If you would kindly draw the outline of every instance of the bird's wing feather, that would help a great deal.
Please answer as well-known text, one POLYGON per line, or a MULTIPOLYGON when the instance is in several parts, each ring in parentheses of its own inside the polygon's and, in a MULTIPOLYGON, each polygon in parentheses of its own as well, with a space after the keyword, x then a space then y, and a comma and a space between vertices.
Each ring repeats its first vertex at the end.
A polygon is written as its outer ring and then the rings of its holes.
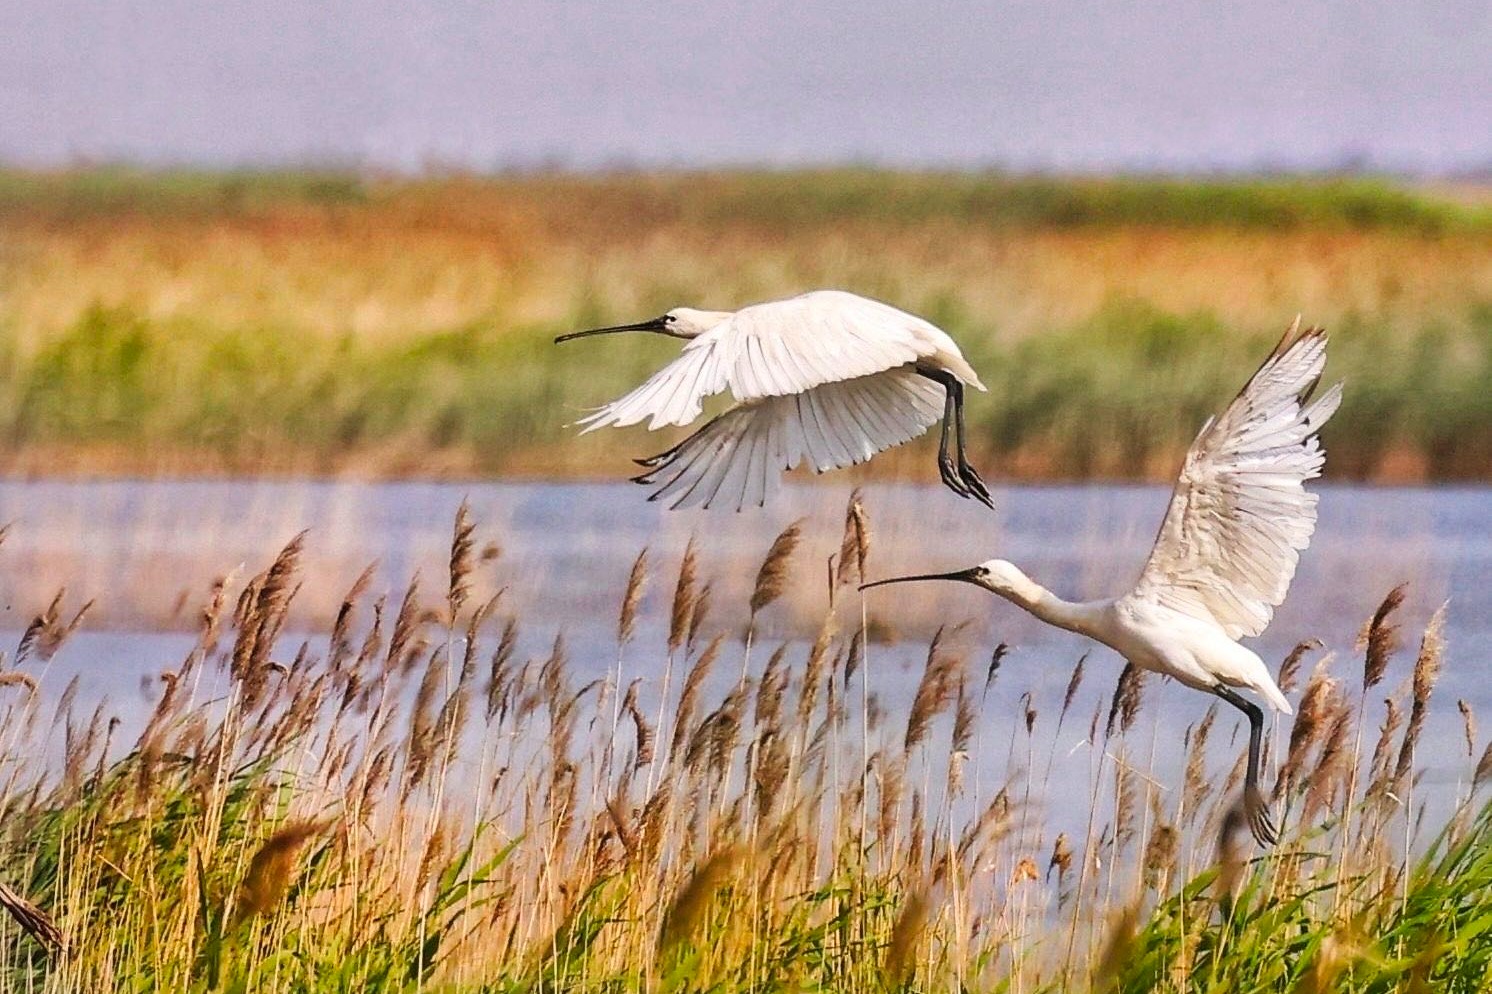
POLYGON ((670 425, 688 424, 700 416, 702 399, 720 392, 727 387, 727 370, 721 361, 718 339, 708 335, 689 341, 679 357, 659 370, 641 385, 617 400, 596 410, 579 422, 583 427, 582 434, 610 425, 627 426, 651 417, 650 430, 670 425))
POLYGON ((1299 330, 1299 319, 1222 415, 1208 421, 1190 447, 1154 547, 1131 596, 1153 600, 1200 619, 1214 621, 1233 639, 1262 633, 1285 595, 1298 563, 1299 551, 1307 547, 1316 522, 1316 495, 1306 492, 1303 483, 1320 475, 1325 456, 1316 433, 1336 409, 1342 396, 1339 383, 1308 404, 1323 371, 1327 338, 1323 329, 1299 330))
POLYGON ((643 463, 651 468, 635 480, 655 488, 649 499, 671 501, 672 507, 761 505, 778 488, 781 473, 806 461, 819 473, 867 461, 874 454, 917 437, 942 416, 943 388, 906 368, 886 372, 822 385, 799 394, 761 398, 740 404, 715 418, 671 450, 643 463))
POLYGON ((921 319, 882 303, 840 291, 817 291, 797 297, 744 308, 707 334, 716 339, 718 352, 732 393, 740 401, 799 393, 827 383, 852 379, 917 362, 939 350, 934 336, 947 337, 921 319))

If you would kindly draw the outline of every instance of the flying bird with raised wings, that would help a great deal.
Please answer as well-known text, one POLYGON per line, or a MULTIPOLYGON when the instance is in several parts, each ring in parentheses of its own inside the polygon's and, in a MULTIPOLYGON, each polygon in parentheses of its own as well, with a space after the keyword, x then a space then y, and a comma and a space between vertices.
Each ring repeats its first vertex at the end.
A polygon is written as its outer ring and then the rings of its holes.
POLYGON ((865 462, 881 451, 908 442, 942 419, 938 464, 942 481, 957 494, 993 506, 988 489, 966 457, 964 387, 986 390, 954 341, 935 325, 883 303, 843 291, 822 290, 729 312, 677 308, 647 321, 560 335, 555 342, 620 332, 649 332, 687 340, 681 355, 631 392, 582 419, 583 433, 611 425, 627 426, 649 419, 649 429, 690 424, 701 415, 703 399, 729 390, 737 403, 664 452, 636 461, 647 470, 633 480, 654 488, 649 500, 669 500, 672 507, 762 506, 779 486, 781 473, 805 462, 820 473, 865 462))
POLYGON ((1189 448, 1153 549, 1133 588, 1117 598, 1075 603, 1056 596, 1008 561, 996 559, 951 573, 896 577, 866 584, 860 589, 915 580, 949 580, 971 583, 999 595, 1048 624, 1084 635, 1115 650, 1137 668, 1170 676, 1189 687, 1216 695, 1244 713, 1250 727, 1243 803, 1250 829, 1260 844, 1273 845, 1278 836, 1258 782, 1264 712, 1238 691, 1249 690, 1286 715, 1294 713, 1260 656, 1237 641, 1263 632, 1285 595, 1315 526, 1317 498, 1303 483, 1319 476, 1325 461, 1317 432, 1340 405, 1340 382, 1311 401, 1325 367, 1327 336, 1320 328, 1299 329, 1299 318, 1221 416, 1209 419, 1189 448))

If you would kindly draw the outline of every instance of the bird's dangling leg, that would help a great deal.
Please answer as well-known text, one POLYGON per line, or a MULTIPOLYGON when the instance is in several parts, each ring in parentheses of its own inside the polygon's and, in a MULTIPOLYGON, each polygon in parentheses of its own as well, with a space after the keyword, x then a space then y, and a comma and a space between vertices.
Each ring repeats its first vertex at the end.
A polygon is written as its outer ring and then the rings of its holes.
MULTIPOLYGON (((960 497, 972 497, 989 504, 989 493, 981 495, 972 489, 967 475, 968 463, 964 459, 964 434, 961 427, 964 414, 962 403, 962 391, 965 387, 947 370, 918 368, 918 373, 943 388, 943 430, 938 438, 937 453, 937 473, 943 480, 943 485, 960 497), (958 451, 958 461, 954 461, 949 446, 950 438, 958 451), (954 437, 955 425, 959 425, 958 436, 954 437)), ((986 487, 976 473, 973 480, 979 482, 979 491, 986 487)))
POLYGON ((950 452, 950 437, 952 433, 955 416, 954 392, 949 388, 945 400, 945 410, 941 427, 938 461, 941 480, 950 490, 963 497, 971 496, 967 486, 958 472, 950 452))
POLYGON ((949 390, 953 400, 956 422, 958 471, 969 492, 973 497, 993 510, 994 506, 988 490, 978 473, 967 460, 965 442, 966 435, 963 403, 964 397, 964 386, 957 379, 950 377, 949 390))
POLYGON ((1271 847, 1278 841, 1278 833, 1272 821, 1267 803, 1259 786, 1258 777, 1264 718, 1262 709, 1229 687, 1219 684, 1213 691, 1221 698, 1241 710, 1248 719, 1250 727, 1243 804, 1244 811, 1251 833, 1261 846, 1271 847))

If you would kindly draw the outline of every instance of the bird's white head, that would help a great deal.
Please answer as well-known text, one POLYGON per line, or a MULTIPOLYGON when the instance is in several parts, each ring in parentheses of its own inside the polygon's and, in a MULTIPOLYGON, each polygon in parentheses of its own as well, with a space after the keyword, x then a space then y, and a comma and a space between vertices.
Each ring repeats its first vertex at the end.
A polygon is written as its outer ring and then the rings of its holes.
POLYGON ((557 343, 590 336, 634 331, 655 333, 682 339, 696 338, 731 316, 731 312, 719 312, 680 307, 654 318, 630 324, 611 326, 564 334, 554 338, 557 343))
POLYGON ((860 589, 895 583, 930 580, 942 580, 966 582, 1008 598, 1025 596, 1033 583, 1016 565, 1001 559, 992 559, 973 567, 946 573, 912 575, 885 579, 863 584, 860 589))

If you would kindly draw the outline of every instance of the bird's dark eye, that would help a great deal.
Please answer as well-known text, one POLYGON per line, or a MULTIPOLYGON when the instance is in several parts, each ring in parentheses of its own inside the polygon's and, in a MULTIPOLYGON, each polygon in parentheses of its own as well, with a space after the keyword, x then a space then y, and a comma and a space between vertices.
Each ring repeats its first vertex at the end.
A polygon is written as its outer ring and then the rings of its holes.
POLYGON ((671 314, 665 314, 662 319, 665 324, 670 324, 676 322, 676 317, 671 314))

